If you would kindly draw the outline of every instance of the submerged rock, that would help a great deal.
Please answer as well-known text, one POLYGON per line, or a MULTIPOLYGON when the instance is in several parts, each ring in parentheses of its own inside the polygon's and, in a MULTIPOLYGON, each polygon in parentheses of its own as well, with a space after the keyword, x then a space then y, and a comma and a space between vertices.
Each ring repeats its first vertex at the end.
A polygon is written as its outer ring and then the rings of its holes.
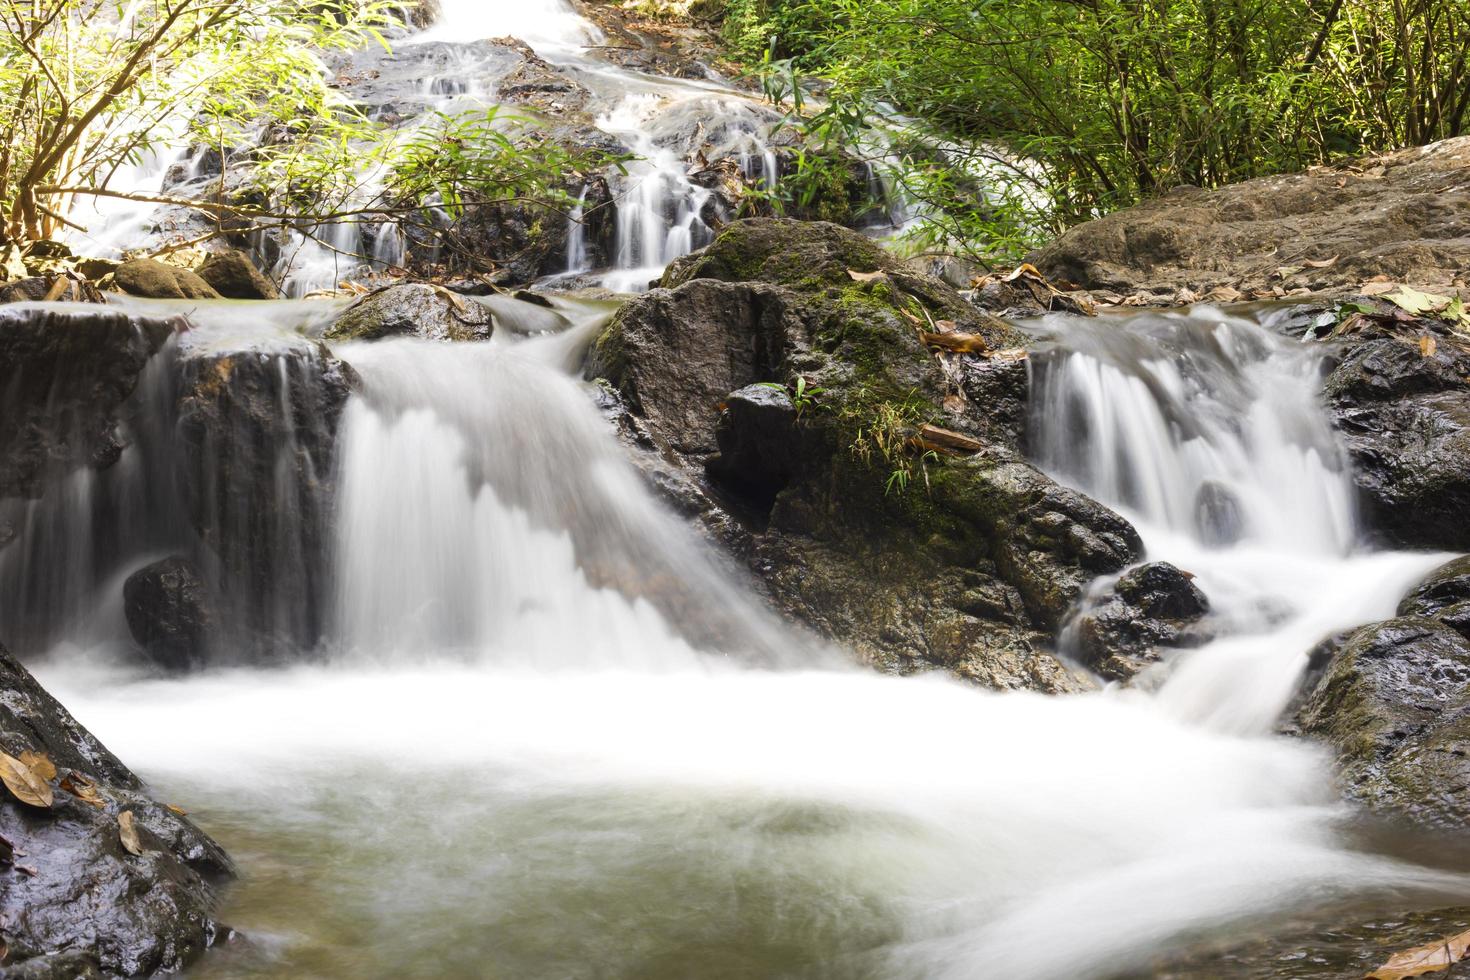
POLYGON ((7 651, 0 647, 0 749, 14 757, 30 752, 43 754, 56 771, 45 782, 54 802, 47 808, 28 806, 8 792, 0 795, 0 939, 5 947, 3 975, 48 978, 88 976, 144 976, 181 970, 213 943, 223 930, 215 920, 216 888, 234 875, 231 863, 220 847, 181 814, 153 800, 137 777, 80 725, 7 651), (119 817, 130 813, 142 854, 130 853, 121 840, 119 817))
POLYGON ((976 309, 943 282, 912 272, 870 240, 836 225, 756 218, 732 223, 709 248, 673 263, 658 288, 626 304, 592 347, 587 372, 616 386, 645 443, 661 451, 708 502, 693 509, 756 570, 777 606, 877 663, 896 669, 946 668, 990 686, 1067 690, 1077 684, 1044 647, 1092 577, 1119 571, 1136 560, 1141 546, 1132 526, 1103 506, 1054 482, 1024 460, 1019 449, 1026 369, 978 355, 935 355, 919 339, 930 322, 983 338, 987 350, 1015 351, 1025 340, 1007 324, 976 309))
POLYGON ((1129 571, 1084 610, 1072 624, 1078 658, 1103 677, 1112 680, 1128 680, 1145 667, 1160 660, 1160 648, 1194 646, 1208 638, 1194 626, 1209 612, 1209 601, 1193 581, 1193 577, 1167 562, 1154 562, 1129 571))
POLYGON ((485 306, 442 288, 424 284, 400 284, 374 292, 353 303, 327 331, 327 338, 337 340, 374 340, 397 336, 413 336, 425 339, 459 341, 489 339, 494 329, 493 316, 485 306))
POLYGON ((1325 740, 1337 753, 1339 771, 1348 795, 1379 812, 1403 816, 1425 826, 1461 831, 1470 818, 1470 639, 1441 622, 1422 615, 1410 615, 1363 627, 1350 635, 1309 694, 1298 718, 1302 732, 1325 740))
POLYGON ((149 259, 135 259, 121 264, 113 274, 117 286, 125 292, 138 297, 165 299, 218 299, 221 295, 211 285, 194 272, 149 259))
POLYGON ((280 298, 280 294, 275 284, 259 270, 249 256, 237 250, 228 250, 210 255, 198 269, 197 274, 222 297, 236 299, 250 299, 271 300, 280 298))
POLYGON ((164 667, 177 670, 197 666, 205 661, 217 627, 214 603, 208 585, 200 571, 186 558, 175 556, 151 564, 129 576, 124 585, 124 612, 133 637, 149 657, 164 667))
POLYGON ((1346 350, 1323 386, 1332 418, 1348 449, 1367 525, 1389 544, 1408 547, 1470 550, 1470 455, 1470 389, 1463 380, 1470 375, 1470 347, 1441 324, 1419 320, 1418 328, 1346 339, 1346 350), (1422 337, 1438 338, 1431 351, 1422 344, 1422 337))

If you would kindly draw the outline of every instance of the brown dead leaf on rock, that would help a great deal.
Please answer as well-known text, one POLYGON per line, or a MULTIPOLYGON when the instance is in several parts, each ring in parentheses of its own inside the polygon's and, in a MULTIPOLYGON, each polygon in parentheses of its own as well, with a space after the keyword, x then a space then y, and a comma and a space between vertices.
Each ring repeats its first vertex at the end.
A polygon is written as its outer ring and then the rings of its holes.
POLYGON ((120 841, 125 849, 130 853, 136 856, 144 855, 145 851, 138 835, 132 811, 124 810, 118 814, 118 821, 120 841))
POLYGON ((1420 337, 1419 346, 1422 357, 1433 357, 1437 350, 1437 342, 1435 337, 1430 334, 1425 334, 1420 337))
POLYGON ((1398 288, 1398 284, 1383 278, 1376 278, 1363 284, 1361 288, 1361 294, 1365 296, 1380 296, 1393 291, 1398 288))
POLYGON ((984 339, 978 335, 961 333, 942 333, 921 331, 919 337, 926 346, 958 353, 984 353, 989 349, 984 339))
POLYGON ((100 808, 105 807, 105 802, 99 794, 95 783, 87 777, 79 773, 71 772, 61 779, 60 788, 85 803, 100 808))
POLYGON ((1470 929, 1457 935, 1396 953, 1365 979, 1367 980, 1403 980, 1446 970, 1470 956, 1470 929))
POLYGON ((861 272, 848 268, 847 273, 852 280, 856 282, 863 283, 874 281, 885 277, 886 273, 882 271, 870 272, 861 272))
POLYGON ((1331 268, 1338 260, 1339 256, 1335 255, 1330 258, 1323 260, 1303 260, 1302 265, 1307 268, 1320 269, 1331 268))
POLYGON ((179 816, 187 816, 189 812, 173 804, 165 804, 166 808, 171 812, 179 816))
POLYGON ((43 779, 48 780, 55 779, 57 775, 57 768, 46 754, 28 750, 20 754, 19 761, 28 766, 43 779))
POLYGON ((20 760, 0 751, 0 780, 17 799, 28 805, 40 808, 49 808, 53 805, 54 799, 51 787, 41 776, 20 760))

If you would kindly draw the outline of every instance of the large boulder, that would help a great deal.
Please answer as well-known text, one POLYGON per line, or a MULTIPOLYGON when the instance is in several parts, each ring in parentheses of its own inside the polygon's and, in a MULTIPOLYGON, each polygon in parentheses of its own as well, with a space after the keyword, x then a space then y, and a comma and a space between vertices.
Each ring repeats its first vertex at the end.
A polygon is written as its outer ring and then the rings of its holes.
POLYGON ((1207 637, 1196 626, 1209 611, 1209 600, 1193 581, 1193 577, 1167 562, 1155 562, 1130 570, 1097 597, 1092 597, 1070 626, 1070 636, 1079 659, 1107 680, 1127 681, 1150 664, 1160 661, 1162 650, 1201 644, 1207 637))
POLYGON ((197 270, 198 276, 224 298, 272 300, 281 297, 277 286, 259 270, 249 256, 237 250, 228 250, 210 255, 197 270))
POLYGON ((1349 451, 1367 525, 1388 544, 1408 547, 1470 549, 1470 452, 1470 344, 1443 325, 1426 319, 1385 329, 1368 318, 1360 318, 1364 329, 1344 339, 1344 353, 1323 386, 1329 411, 1349 451))
POLYGON ((633 422, 619 424, 688 478, 676 495, 683 510, 696 512, 754 568, 777 606, 877 663, 902 670, 940 666, 993 687, 1065 690, 1075 683, 1045 647, 1092 577, 1121 571, 1139 557, 1139 538, 1125 520, 1081 494, 1057 484, 1025 461, 1019 450, 1018 384, 1024 393, 1023 338, 1009 325, 968 305, 949 285, 909 271, 870 240, 836 225, 753 218, 729 225, 707 249, 673 263, 658 288, 626 304, 591 348, 587 373, 613 385, 633 422), (921 339, 921 332, 968 333, 982 353, 936 354, 921 339))
POLYGON ((1470 188, 1462 179, 1470 163, 1470 137, 1461 137, 1330 168, 1314 168, 1304 173, 1251 180, 1213 190, 1186 187, 1075 227, 1029 258, 1046 277, 1087 287, 1121 291, 1190 289, 1199 294, 1226 285, 1247 293, 1300 289, 1352 293, 1376 275, 1419 286, 1441 286, 1461 279, 1470 262, 1470 188))
POLYGON ((121 264, 113 274, 116 285, 125 292, 138 297, 164 299, 218 299, 221 295, 211 285, 194 272, 149 259, 136 259, 121 264))
POLYGON ((66 711, 7 651, 0 647, 0 750, 26 763, 53 802, 47 807, 23 804, 14 794, 0 791, 0 958, 4 975, 61 980, 81 976, 146 976, 181 971, 224 932, 215 919, 216 888, 234 875, 231 863, 220 847, 177 810, 155 801, 137 778, 66 711), (119 821, 130 821, 136 832, 138 854, 124 844, 119 821))
POLYGON ((121 452, 119 421, 146 365, 180 326, 178 321, 129 315, 121 311, 100 308, 22 304, 0 307, 0 479, 0 497, 38 497, 49 480, 80 466, 111 467, 121 452))
POLYGON ((1424 826, 1461 832, 1470 820, 1470 649, 1470 640, 1446 624, 1425 616, 1410 615, 1363 627, 1350 635, 1308 695, 1298 717, 1302 732, 1326 741, 1337 753, 1339 770, 1348 796, 1379 812, 1404 817, 1424 826))
POLYGON ((441 287, 415 283, 390 286, 367 295, 353 303, 326 332, 329 340, 374 340, 398 336, 408 336, 426 339, 460 341, 489 339, 495 326, 490 310, 473 299, 461 296, 441 287))
POLYGON ((177 408, 178 474, 188 520, 203 542, 226 632, 250 648, 239 652, 257 657, 311 648, 319 639, 328 602, 327 584, 337 431, 347 399, 358 383, 355 372, 319 342, 302 339, 261 349, 229 350, 185 346, 181 354, 177 408))
POLYGON ((148 565, 132 574, 123 585, 124 611, 132 636, 151 659, 168 669, 179 670, 202 664, 206 659, 217 628, 213 601, 208 584, 199 569, 186 557, 173 556, 148 565))
POLYGON ((1398 616, 1428 616, 1438 620, 1470 638, 1470 557, 1462 557, 1448 563, 1432 573, 1410 591, 1401 602, 1397 610, 1398 616))

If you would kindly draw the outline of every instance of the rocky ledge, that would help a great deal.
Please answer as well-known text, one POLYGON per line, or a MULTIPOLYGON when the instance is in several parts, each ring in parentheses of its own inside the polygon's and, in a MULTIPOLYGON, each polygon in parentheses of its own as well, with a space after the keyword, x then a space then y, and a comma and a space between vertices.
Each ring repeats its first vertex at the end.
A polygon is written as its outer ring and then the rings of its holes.
POLYGON ((1121 516, 1042 474, 1019 452, 1027 389, 1024 340, 1010 325, 978 310, 941 281, 909 271, 872 241, 833 224, 750 218, 728 226, 709 247, 672 265, 657 288, 627 303, 592 347, 586 375, 606 382, 606 406, 676 505, 696 515, 748 562, 778 608, 886 669, 943 668, 996 689, 1074 690, 1080 681, 1048 651, 1063 619, 1094 576, 1119 572, 1139 558, 1138 534, 1121 516))

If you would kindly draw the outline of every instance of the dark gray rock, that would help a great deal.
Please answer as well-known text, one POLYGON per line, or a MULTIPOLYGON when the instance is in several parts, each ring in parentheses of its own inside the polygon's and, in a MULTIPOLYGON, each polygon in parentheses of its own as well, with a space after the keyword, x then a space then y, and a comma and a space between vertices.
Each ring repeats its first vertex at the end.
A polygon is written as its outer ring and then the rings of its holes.
POLYGON ((1427 616, 1435 618, 1470 638, 1470 558, 1459 558, 1442 566, 1420 583, 1403 599, 1396 612, 1400 616, 1427 616))
POLYGON ((1425 826, 1461 831, 1470 820, 1470 647, 1470 640, 1445 624, 1424 616, 1410 615, 1363 627, 1352 633, 1307 698, 1298 718, 1302 732, 1325 740, 1337 753, 1339 771, 1348 795, 1377 811, 1403 817, 1425 826))
POLYGON ((195 959, 223 933, 215 918, 216 888, 234 875, 232 864, 219 846, 183 816, 152 799, 140 781, 51 697, 9 653, 0 648, 0 748, 14 757, 28 751, 44 753, 56 767, 53 805, 48 811, 24 805, 8 793, 0 794, 0 836, 15 849, 14 856, 0 863, 0 935, 8 949, 3 975, 55 979, 94 976, 142 976, 179 971, 195 959), (124 849, 119 836, 118 815, 131 811, 145 853, 136 856, 124 849), (97 805, 89 804, 63 787, 94 786, 97 805))
POLYGON ((134 316, 115 310, 49 304, 0 306, 0 436, 0 497, 38 497, 49 479, 82 465, 106 467, 116 460, 119 450, 118 422, 146 364, 178 328, 178 321, 134 316))
POLYGON ((196 273, 149 259, 134 259, 119 266, 113 274, 115 282, 120 289, 134 296, 163 299, 218 299, 221 295, 196 273))
POLYGON ((1198 645, 1207 638, 1196 626, 1209 611, 1209 601, 1187 573, 1166 562, 1154 562, 1129 571, 1100 596, 1094 598, 1076 618, 1070 631, 1077 658, 1108 680, 1128 680, 1145 667, 1159 660, 1161 648, 1177 648, 1198 645))
POLYGON ((1239 501, 1230 490, 1216 482, 1207 482, 1198 492, 1195 502, 1195 524, 1200 538, 1204 543, 1218 547, 1236 544, 1244 530, 1244 518, 1239 501))
POLYGON ((151 564, 132 574, 124 583, 124 612, 133 637, 151 659, 162 666, 176 671, 205 663, 217 626, 214 604, 208 585, 199 570, 186 558, 175 556, 151 564))
POLYGON ((1408 336, 1375 336, 1352 342, 1324 384, 1330 412, 1350 454, 1366 520, 1371 529, 1389 544, 1407 547, 1470 550, 1470 523, 1463 518, 1470 512, 1470 391, 1463 379, 1470 376, 1470 352, 1441 326, 1424 323, 1424 334, 1439 336, 1434 353, 1425 356, 1415 330, 1404 331, 1408 336))
POLYGON ((331 509, 334 498, 335 446, 342 410, 358 382, 356 374, 319 342, 302 340, 281 348, 233 351, 184 349, 180 364, 176 466, 188 520, 210 552, 211 574, 225 629, 232 637, 253 636, 256 647, 242 652, 258 658, 278 649, 293 652, 312 648, 321 634, 326 598, 331 509))
POLYGON ((706 468, 712 478, 745 497, 752 506, 768 513, 780 491, 784 489, 801 466, 793 451, 801 444, 794 431, 798 413, 784 386, 757 383, 729 394, 720 413, 715 436, 720 452, 707 460, 706 468))
POLYGON ((400 284, 370 294, 353 303, 328 330, 327 338, 339 340, 374 340, 396 336, 411 336, 434 340, 459 341, 488 339, 494 331, 493 317, 488 309, 471 298, 462 297, 445 289, 425 284, 400 284))
POLYGON ((275 284, 260 271, 248 255, 236 249, 211 254, 197 270, 197 275, 224 298, 270 300, 279 298, 280 294, 275 284))

